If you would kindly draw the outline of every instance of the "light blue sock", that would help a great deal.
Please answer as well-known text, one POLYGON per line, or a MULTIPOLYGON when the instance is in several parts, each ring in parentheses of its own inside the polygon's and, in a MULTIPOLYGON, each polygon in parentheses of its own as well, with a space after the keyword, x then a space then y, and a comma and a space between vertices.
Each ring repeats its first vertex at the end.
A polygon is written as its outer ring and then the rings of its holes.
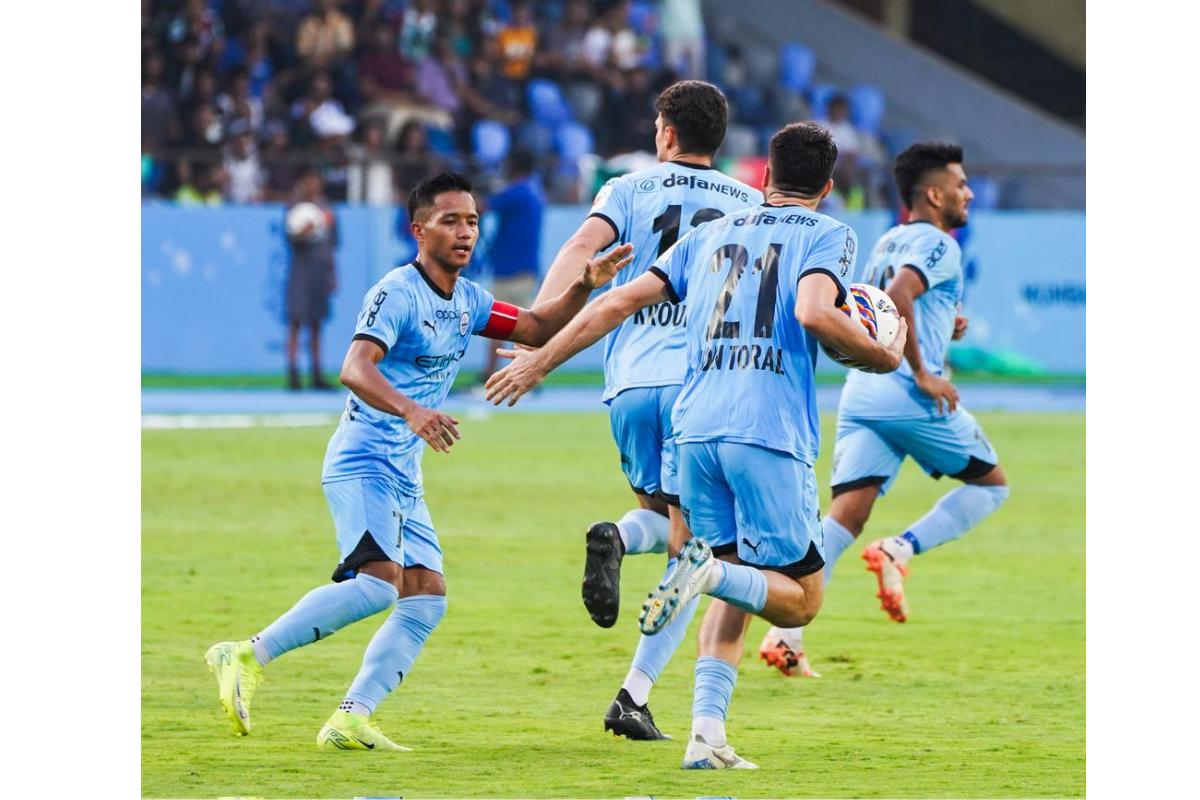
POLYGON ((396 688, 408 673, 425 642, 444 615, 447 607, 446 596, 417 595, 400 599, 395 608, 372 639, 365 652, 362 666, 345 696, 346 700, 359 702, 372 713, 385 696, 396 688))
POLYGON ((742 610, 756 614, 762 610, 767 599, 768 587, 766 579, 760 570, 743 565, 733 564, 718 560, 714 563, 719 576, 715 588, 708 593, 742 610))
POLYGON ((737 679, 737 671, 735 667, 715 657, 703 656, 697 659, 695 667, 695 683, 692 714, 694 719, 700 717, 725 720, 728 707, 737 679))
POLYGON ((824 516, 821 525, 824 539, 825 579, 826 585, 831 579, 834 567, 842 553, 854 543, 855 537, 843 526, 830 516, 824 516))
POLYGON ((968 530, 978 524, 1001 505, 1008 498, 1009 490, 1008 486, 986 486, 964 485, 944 495, 926 515, 912 525, 902 537, 912 544, 914 554, 925 552, 960 537, 968 530))
POLYGON ((669 534, 669 518, 648 509, 638 508, 628 512, 616 523, 627 554, 650 553, 666 553, 669 534))
POLYGON ((270 660, 292 650, 327 637, 347 625, 386 609, 394 603, 398 595, 396 587, 387 581, 360 572, 353 579, 316 588, 300 599, 293 607, 260 633, 256 639, 256 652, 263 663, 263 653, 270 660))
MULTIPOLYGON (((641 635, 631 666, 645 674, 649 678, 651 683, 655 683, 686 635, 688 627, 695 614, 699 601, 698 595, 692 599, 660 632, 653 636, 641 635)), ((644 705, 646 700, 626 687, 637 704, 644 705)), ((675 563, 675 559, 669 559, 666 574, 669 574, 675 563)))

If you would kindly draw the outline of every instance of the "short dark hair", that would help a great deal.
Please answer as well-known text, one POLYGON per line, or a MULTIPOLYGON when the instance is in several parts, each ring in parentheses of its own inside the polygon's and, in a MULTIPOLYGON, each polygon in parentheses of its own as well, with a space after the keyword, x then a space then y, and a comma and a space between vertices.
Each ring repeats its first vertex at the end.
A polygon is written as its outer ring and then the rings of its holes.
POLYGON ((775 133, 770 140, 768 161, 771 173, 771 184, 773 188, 811 198, 820 194, 832 175, 838 154, 838 150, 830 131, 814 122, 796 122, 785 126, 775 133))
POLYGON ((533 152, 526 148, 518 147, 509 152, 508 159, 508 169, 510 174, 520 176, 532 174, 536 165, 536 158, 533 152))
POLYGON ((446 192, 455 191, 471 192, 472 187, 469 181, 461 174, 450 172, 444 172, 424 179, 412 191, 408 200, 408 208, 410 221, 415 221, 417 212, 424 208, 434 206, 437 196, 446 192))
POLYGON ((670 85, 661 92, 655 102, 655 109, 663 118, 664 123, 676 129, 680 148, 685 152, 707 155, 715 153, 724 140, 728 119, 728 104, 724 94, 714 85, 700 80, 683 80, 670 85))
POLYGON ((963 164, 963 152, 961 146, 946 143, 920 142, 909 147, 896 158, 893 173, 900 198, 906 208, 912 209, 915 189, 927 172, 944 168, 950 164, 963 164))

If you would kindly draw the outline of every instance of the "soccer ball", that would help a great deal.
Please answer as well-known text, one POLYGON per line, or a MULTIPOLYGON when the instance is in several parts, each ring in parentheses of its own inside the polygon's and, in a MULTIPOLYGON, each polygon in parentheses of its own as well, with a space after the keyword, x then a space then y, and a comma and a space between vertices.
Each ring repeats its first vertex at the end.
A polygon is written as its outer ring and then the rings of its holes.
MULTIPOLYGON (((857 283, 850 286, 845 300, 839 309, 854 321, 858 321, 868 336, 885 346, 891 345, 898 333, 900 324, 900 316, 894 303, 884 291, 872 285, 857 283)), ((864 369, 863 365, 849 358, 832 348, 822 344, 822 349, 835 362, 851 368, 864 369)))
POLYGON ((310 239, 316 239, 323 235, 327 227, 328 222, 324 210, 315 203, 307 202, 302 202, 289 209, 285 218, 285 225, 287 232, 290 236, 297 236, 304 230, 309 223, 313 223, 313 229, 309 235, 310 239))

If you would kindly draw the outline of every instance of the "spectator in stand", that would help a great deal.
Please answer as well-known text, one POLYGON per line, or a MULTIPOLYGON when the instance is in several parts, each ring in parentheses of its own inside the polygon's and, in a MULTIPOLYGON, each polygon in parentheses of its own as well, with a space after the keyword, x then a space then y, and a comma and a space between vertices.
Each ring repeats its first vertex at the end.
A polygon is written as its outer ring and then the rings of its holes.
POLYGON ((393 168, 384 155, 384 123, 378 119, 373 119, 360 126, 362 142, 353 147, 350 154, 351 164, 349 170, 348 197, 349 203, 385 206, 394 203, 393 168))
POLYGON ((291 145, 286 124, 279 120, 270 120, 263 127, 263 155, 262 159, 265 171, 264 200, 271 202, 283 202, 290 198, 296 184, 296 171, 289 157, 291 145))
POLYGON ((480 119, 492 119, 510 126, 518 125, 522 118, 519 110, 522 104, 521 85, 506 76, 496 68, 495 41, 486 41, 482 49, 473 56, 470 65, 470 78, 460 88, 464 108, 460 116, 459 126, 465 149, 469 146, 470 128, 480 119))
POLYGON ((167 25, 167 39, 169 43, 176 44, 191 39, 195 41, 200 61, 211 57, 218 56, 223 45, 224 31, 220 18, 215 11, 208 7, 204 0, 186 0, 181 10, 167 25))
POLYGON ((504 76, 512 80, 524 82, 529 77, 537 47, 537 30, 532 9, 528 0, 514 0, 511 6, 512 21, 501 28, 496 37, 501 67, 504 76))
POLYGON ((830 99, 827 108, 827 119, 826 126, 830 132, 838 149, 838 155, 834 175, 835 186, 839 189, 847 210, 860 210, 864 205, 864 181, 860 162, 861 146, 859 133, 850 120, 850 110, 849 103, 845 95, 837 94, 830 99))
POLYGON ((382 117, 386 119, 385 141, 391 141, 399 128, 409 119, 415 117, 430 124, 448 128, 454 121, 445 111, 428 106, 415 90, 417 83, 417 67, 397 51, 394 32, 385 25, 381 24, 370 30, 365 40, 366 48, 360 59, 358 69, 360 91, 364 106, 362 116, 382 117))
POLYGON ((269 100, 268 93, 271 87, 275 72, 270 46, 270 26, 264 22, 257 22, 249 29, 244 57, 244 66, 250 78, 249 91, 252 97, 257 98, 261 103, 269 100))
POLYGON ((184 146, 191 149, 213 150, 220 147, 224 139, 224 128, 220 117, 214 106, 205 104, 195 108, 188 122, 188 126, 183 139, 184 146))
POLYGON ((293 140, 301 146, 311 144, 327 137, 350 135, 354 128, 354 120, 346 112, 340 101, 333 97, 333 86, 329 76, 324 73, 318 73, 311 79, 308 93, 293 105, 292 114, 295 125, 293 140))
POLYGON ((591 27, 591 11, 585 0, 570 0, 565 7, 563 15, 558 24, 548 30, 544 38, 545 46, 539 48, 535 59, 539 68, 564 85, 564 90, 578 119, 585 125, 593 125, 603 105, 604 97, 598 86, 600 73, 584 56, 584 41, 591 27))
POLYGON ((434 43, 432 52, 421 61, 418 68, 417 82, 418 90, 425 101, 453 117, 461 109, 462 102, 459 91, 460 87, 467 83, 467 72, 461 60, 454 51, 448 38, 439 36, 434 43))
POLYGON ((203 206, 214 207, 222 204, 223 191, 228 181, 228 177, 220 163, 207 165, 198 170, 199 177, 193 180, 193 176, 196 172, 187 161, 179 161, 177 169, 177 174, 180 185, 174 196, 174 200, 181 206, 203 206))
POLYGON ((349 18, 338 9, 336 0, 314 0, 314 12, 302 21, 297 32, 296 52, 312 70, 326 71, 338 68, 352 53, 355 43, 354 28, 349 18))
POLYGON ((352 61, 355 44, 354 28, 350 19, 337 8, 337 0, 314 0, 314 13, 304 18, 297 31, 296 52, 309 72, 323 72, 331 75, 337 87, 337 94, 349 102, 355 101, 357 91, 352 61))
POLYGON ((202 56, 198 40, 193 36, 189 36, 179 43, 171 53, 171 60, 169 64, 169 72, 170 78, 168 82, 173 91, 177 101, 187 98, 191 94, 198 73, 204 69, 202 56))
POLYGON ((165 60, 159 52, 149 52, 144 59, 142 82, 141 133, 144 152, 164 148, 178 139, 180 135, 174 100, 163 84, 165 72, 165 60))
POLYGON ((430 149, 425 125, 416 119, 407 121, 402 127, 398 138, 397 153, 393 163, 398 205, 404 206, 412 189, 426 177, 448 170, 449 166, 444 160, 430 149))
POLYGON ((476 53, 478 43, 483 39, 483 35, 473 19, 470 0, 445 0, 438 21, 438 33, 443 33, 450 39, 452 47, 461 58, 468 60, 476 53))
POLYGON ((251 93, 251 79, 249 71, 243 66, 237 66, 230 72, 227 82, 228 90, 216 99, 216 103, 227 125, 236 119, 245 120, 253 132, 260 130, 264 120, 264 110, 262 100, 251 93))
POLYGON ((253 130, 249 121, 245 119, 234 119, 229 126, 229 140, 226 150, 224 168, 229 177, 226 200, 235 203, 244 204, 258 202, 262 199, 265 176, 254 141, 253 130))
POLYGON ((329 300, 337 285, 334 255, 338 240, 336 219, 325 203, 320 172, 314 168, 307 168, 300 175, 295 194, 295 202, 288 210, 287 238, 290 255, 285 294, 285 306, 288 329, 286 348, 288 389, 297 390, 301 388, 298 358, 300 332, 302 328, 308 330, 312 388, 332 388, 324 379, 320 369, 320 337, 322 324, 329 315, 329 300), (299 226, 291 225, 292 210, 302 204, 315 204, 323 213, 323 220, 310 220, 299 226))
POLYGON ((676 72, 679 79, 704 79, 706 74, 705 65, 705 29, 700 0, 662 0, 661 25, 665 65, 676 72))
POLYGON ((433 8, 433 0, 413 0, 404 13, 399 34, 399 48, 402 54, 411 61, 419 63, 429 55, 433 45, 437 24, 437 16, 433 8))
MULTIPOLYGON (((525 308, 531 307, 538 284, 539 270, 538 262, 543 212, 546 202, 539 179, 534 174, 534 157, 531 152, 519 148, 512 151, 508 160, 508 185, 487 200, 487 212, 496 215, 496 228, 488 251, 494 277, 492 291, 496 300, 525 308)), ((480 380, 485 381, 496 369, 498 357, 495 350, 504 343, 494 339, 488 349, 487 363, 480 380)))

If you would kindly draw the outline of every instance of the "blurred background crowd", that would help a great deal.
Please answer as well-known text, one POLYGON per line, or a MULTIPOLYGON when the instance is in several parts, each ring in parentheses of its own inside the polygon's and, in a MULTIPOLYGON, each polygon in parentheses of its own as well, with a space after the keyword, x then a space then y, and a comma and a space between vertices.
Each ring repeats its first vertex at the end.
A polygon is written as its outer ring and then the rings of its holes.
POLYGON ((720 85, 731 102, 731 124, 717 164, 728 173, 757 185, 770 134, 785 122, 814 117, 831 127, 840 149, 835 210, 893 205, 887 165, 890 154, 909 142, 892 140, 885 129, 886 100, 882 91, 867 83, 841 89, 814 81, 817 58, 801 42, 754 49, 718 44, 706 29, 701 0, 142 0, 142 197, 200 206, 290 201, 302 170, 318 168, 329 201, 376 205, 403 204, 411 188, 427 175, 449 168, 467 173, 484 191, 500 187, 510 155, 531 159, 549 202, 587 202, 605 178, 653 163, 654 98, 663 87, 681 78, 702 78, 720 85))

